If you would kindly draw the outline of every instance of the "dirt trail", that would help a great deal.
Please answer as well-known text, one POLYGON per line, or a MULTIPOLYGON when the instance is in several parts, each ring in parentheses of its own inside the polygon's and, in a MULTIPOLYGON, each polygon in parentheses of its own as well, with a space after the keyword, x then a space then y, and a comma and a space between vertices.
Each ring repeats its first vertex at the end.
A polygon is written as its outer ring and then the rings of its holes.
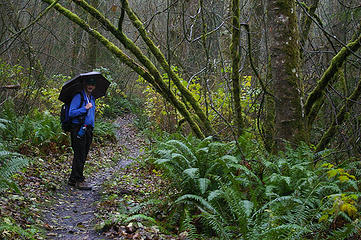
MULTIPOLYGON (((103 169, 97 173, 93 173, 93 175, 88 178, 87 182, 93 185, 93 191, 81 191, 64 184, 57 190, 53 199, 55 203, 46 210, 45 220, 49 225, 49 231, 47 234, 48 239, 57 239, 82 240, 89 239, 93 240, 100 239, 109 239, 105 236, 101 235, 94 230, 95 223, 95 202, 100 199, 101 184, 107 179, 111 178, 113 173, 118 169, 126 166, 139 156, 140 146, 143 141, 137 137, 137 131, 133 125, 135 117, 130 114, 118 118, 115 122, 117 129, 116 135, 117 139, 117 145, 120 146, 124 153, 116 166, 103 169)), ((91 163, 86 162, 85 168, 91 163)), ((94 153, 90 152, 90 155, 94 153)))

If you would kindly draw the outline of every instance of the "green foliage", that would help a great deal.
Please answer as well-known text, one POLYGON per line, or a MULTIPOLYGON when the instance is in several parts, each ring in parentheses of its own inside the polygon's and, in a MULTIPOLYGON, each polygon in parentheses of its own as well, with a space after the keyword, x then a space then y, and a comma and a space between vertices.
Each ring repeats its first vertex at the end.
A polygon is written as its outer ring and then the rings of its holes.
POLYGON ((42 86, 40 92, 41 92, 40 99, 39 99, 41 103, 41 109, 45 109, 55 116, 59 114, 62 104, 58 99, 61 89, 62 85, 72 77, 60 74, 56 75, 53 75, 47 79, 47 84, 46 86, 42 86))
POLYGON ((215 142, 210 138, 199 140, 192 137, 161 141, 151 153, 152 157, 148 159, 161 169, 178 190, 179 195, 175 195, 170 210, 169 221, 178 223, 196 239, 204 234, 222 239, 290 239, 321 238, 326 235, 334 235, 344 239, 352 236, 358 231, 352 225, 358 225, 359 208, 357 202, 359 198, 358 187, 358 179, 344 168, 327 163, 314 165, 315 155, 309 147, 302 145, 296 149, 289 148, 284 152, 276 156, 267 154, 257 142, 253 140, 251 135, 247 134, 240 137, 240 146, 244 152, 242 158, 232 143, 227 144, 215 142), (251 166, 243 164, 251 161, 251 166), (339 223, 335 228, 335 221, 339 223))
POLYGON ((62 132, 58 118, 53 116, 48 112, 33 111, 33 112, 23 116, 18 116, 15 111, 12 103, 8 102, 4 107, 0 113, 0 117, 5 118, 7 123, 5 127, 0 127, 0 138, 2 139, 9 149, 28 155, 33 155, 39 153, 46 153, 60 149, 67 144, 67 136, 62 132))
POLYGON ((182 194, 193 194, 202 196, 206 196, 208 192, 217 189, 219 183, 215 179, 222 171, 222 167, 220 163, 220 158, 228 152, 233 150, 233 146, 230 144, 226 144, 213 142, 211 137, 201 140, 200 140, 190 136, 182 141, 178 140, 170 140, 164 143, 161 143, 158 148, 154 152, 154 158, 149 160, 154 161, 154 164, 161 166, 167 175, 172 179, 177 180, 178 187, 182 194))
POLYGON ((0 191, 3 191, 9 188, 15 190, 16 192, 20 192, 20 191, 17 185, 11 178, 15 173, 19 171, 24 167, 28 165, 28 159, 19 154, 16 153, 3 150, 0 145, 0 191))
POLYGON ((31 240, 35 239, 35 234, 40 231, 32 226, 27 229, 24 229, 17 225, 11 217, 4 217, 0 219, 0 237, 5 240, 8 239, 27 239, 31 240))
POLYGON ((21 74, 23 70, 23 67, 19 65, 16 65, 12 66, 7 63, 1 59, 0 60, 0 84, 1 86, 8 85, 13 85, 18 84, 23 81, 21 81, 21 74))
POLYGON ((106 141, 116 142, 115 130, 115 126, 111 123, 104 121, 99 121, 97 122, 96 122, 94 130, 94 141, 98 143, 102 143, 106 141))
MULTIPOLYGON (((189 90, 194 97, 200 104, 203 111, 207 111, 207 115, 213 126, 223 128, 225 123, 219 117, 219 113, 227 119, 232 118, 230 116, 231 112, 230 110, 232 105, 231 100, 231 94, 228 90, 228 87, 224 81, 214 81, 206 91, 208 95, 205 100, 203 81, 205 81, 198 76, 192 77, 191 81, 188 81, 182 77, 182 70, 176 66, 172 66, 172 69, 178 77, 183 85, 189 90), (211 109, 205 102, 213 104, 211 109), (213 108, 217 110, 215 112, 212 108, 213 108)), ((137 82, 144 85, 143 93, 147 101, 145 101, 145 110, 147 115, 163 129, 172 130, 177 130, 175 122, 182 118, 180 114, 173 109, 159 94, 157 94, 154 88, 147 84, 145 80, 140 75, 137 82)), ((241 97, 241 105, 244 112, 250 113, 246 117, 249 122, 253 122, 251 115, 255 110, 256 103, 254 105, 255 97, 260 92, 251 86, 252 76, 243 76, 240 81, 241 97)), ((169 78, 168 74, 164 73, 162 76, 164 81, 168 84, 170 89, 180 101, 185 101, 184 98, 173 82, 169 78)))
MULTIPOLYGON (((97 107, 99 106, 99 102, 101 101, 103 105, 102 115, 104 118, 108 118, 112 119, 127 113, 131 112, 137 115, 137 119, 135 123, 139 129, 144 130, 149 127, 149 121, 147 116, 144 111, 143 103, 141 102, 139 98, 133 98, 125 95, 116 82, 112 81, 108 89, 107 93, 106 98, 102 99, 97 101, 97 107)), ((112 79, 109 74, 105 75, 108 79, 112 79)))
POLYGON ((47 79, 42 75, 43 71, 35 68, 41 68, 40 62, 35 62, 31 68, 25 68, 20 65, 11 65, 0 59, 0 86, 13 85, 19 86, 17 87, 19 88, 8 91, 0 91, 0 99, 2 99, 2 104, 5 102, 10 101, 14 102, 14 111, 18 114, 25 114, 41 106, 40 94, 43 87, 47 85, 47 79))

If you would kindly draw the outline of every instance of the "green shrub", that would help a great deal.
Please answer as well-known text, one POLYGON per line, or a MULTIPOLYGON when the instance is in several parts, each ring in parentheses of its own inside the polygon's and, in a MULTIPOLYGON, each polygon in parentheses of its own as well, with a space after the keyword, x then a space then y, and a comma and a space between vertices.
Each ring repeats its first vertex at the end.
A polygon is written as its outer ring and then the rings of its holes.
POLYGON ((25 229, 24 229, 17 224, 15 222, 11 217, 2 217, 0 220, 0 235, 1 239, 27 239, 31 240, 36 239, 35 237, 36 233, 40 232, 39 229, 32 227, 34 226, 29 226, 29 228, 25 229))
POLYGON ((60 150, 64 145, 68 145, 67 136, 62 131, 58 117, 54 117, 48 112, 33 111, 33 112, 23 116, 17 116, 12 106, 11 102, 8 102, 0 114, 3 119, 6 119, 6 123, 5 127, 0 127, 0 136, 9 149, 28 155, 34 155, 40 153, 46 154, 52 151, 54 152, 60 150))
POLYGON ((115 126, 111 123, 104 121, 99 121, 97 122, 96 122, 94 130, 94 141, 98 143, 102 143, 106 141, 116 142, 115 130, 115 126))
MULTIPOLYGON (((290 149, 276 156, 270 155, 250 136, 244 135, 239 143, 244 152, 240 154, 232 143, 223 143, 215 142, 208 138, 200 140, 191 137, 175 140, 162 141, 151 151, 152 156, 149 160, 164 171, 165 175, 173 182, 179 193, 175 196, 170 204, 168 221, 178 225, 196 239, 214 237, 221 239, 323 239, 327 236, 336 236, 340 239, 346 239, 354 236, 360 228, 358 207, 357 202, 360 195, 358 191, 358 182, 355 176, 343 168, 327 163, 314 164, 316 156, 308 146, 302 145, 296 149, 290 149)), ((324 158, 324 161, 332 159, 324 158)))

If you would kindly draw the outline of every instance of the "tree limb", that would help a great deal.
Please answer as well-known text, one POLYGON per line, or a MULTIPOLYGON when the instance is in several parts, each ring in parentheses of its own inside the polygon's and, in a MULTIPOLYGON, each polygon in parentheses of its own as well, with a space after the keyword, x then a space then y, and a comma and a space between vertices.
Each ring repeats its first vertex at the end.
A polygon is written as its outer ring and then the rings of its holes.
POLYGON ((341 124, 341 123, 348 118, 347 113, 352 106, 357 100, 361 94, 361 81, 360 79, 356 88, 350 96, 342 107, 334 120, 333 120, 331 125, 326 132, 322 137, 318 144, 317 143, 316 150, 317 152, 325 149, 325 148, 331 140, 332 138, 335 134, 338 128, 341 124))
POLYGON ((351 42, 345 47, 344 47, 332 58, 331 63, 327 70, 324 73, 318 82, 316 87, 315 88, 308 97, 304 106, 305 114, 308 117, 314 104, 321 98, 323 94, 325 89, 329 84, 333 77, 337 72, 339 68, 340 67, 341 67, 349 55, 358 50, 361 46, 361 34, 359 34, 358 38, 355 40, 351 42))
POLYGON ((181 80, 177 74, 172 70, 161 51, 153 42, 148 36, 145 27, 133 11, 129 6, 128 0, 122 0, 124 7, 129 18, 134 26, 138 31, 152 53, 160 64, 164 70, 172 80, 177 87, 180 92, 190 104, 194 110, 199 119, 200 119, 206 130, 206 135, 210 135, 215 134, 215 132, 209 121, 209 120, 205 114, 202 110, 199 103, 196 100, 191 92, 182 84, 181 80))

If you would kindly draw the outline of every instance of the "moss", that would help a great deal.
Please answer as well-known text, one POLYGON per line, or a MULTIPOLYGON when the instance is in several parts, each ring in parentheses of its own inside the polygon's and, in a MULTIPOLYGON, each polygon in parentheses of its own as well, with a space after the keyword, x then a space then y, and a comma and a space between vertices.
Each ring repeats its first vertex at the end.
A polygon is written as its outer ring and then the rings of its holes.
POLYGON ((299 78, 300 80, 300 63, 299 40, 299 35, 294 1, 288 0, 271 0, 269 7, 269 15, 271 31, 271 42, 270 46, 271 58, 271 68, 275 99, 275 126, 274 124, 275 133, 274 137, 276 144, 277 150, 282 150, 286 141, 296 146, 300 141, 308 141, 308 136, 305 130, 303 118, 299 91, 300 87, 299 78))
POLYGON ((232 0, 232 10, 233 14, 232 19, 232 41, 230 47, 231 54, 232 58, 232 71, 231 75, 232 79, 232 83, 234 112, 236 125, 236 129, 238 137, 242 134, 244 126, 244 122, 242 116, 242 111, 240 101, 240 92, 239 73, 239 69, 240 55, 239 51, 240 31, 240 17, 239 0, 232 0))

